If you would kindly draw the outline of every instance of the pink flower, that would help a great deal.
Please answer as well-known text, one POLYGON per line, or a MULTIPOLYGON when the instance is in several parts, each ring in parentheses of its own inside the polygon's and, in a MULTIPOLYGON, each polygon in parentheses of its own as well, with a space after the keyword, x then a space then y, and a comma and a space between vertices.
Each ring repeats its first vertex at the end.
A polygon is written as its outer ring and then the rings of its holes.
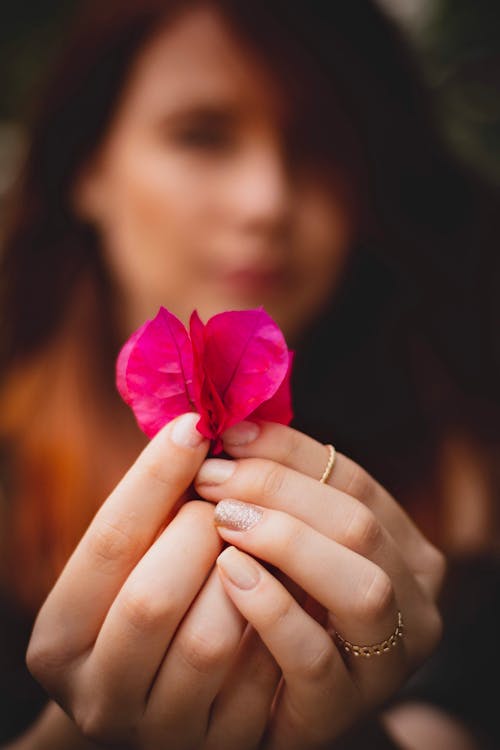
POLYGON ((118 355, 116 371, 117 387, 124 401, 132 408, 140 428, 150 437, 173 418, 187 411, 196 411, 201 415, 196 427, 201 434, 213 441, 213 453, 222 451, 221 433, 242 419, 261 419, 287 424, 292 420, 290 381, 293 353, 289 351, 280 329, 263 308, 224 312, 214 316, 204 325, 195 310, 191 316, 189 333, 178 319, 162 306, 155 318, 143 324, 126 342, 118 355))

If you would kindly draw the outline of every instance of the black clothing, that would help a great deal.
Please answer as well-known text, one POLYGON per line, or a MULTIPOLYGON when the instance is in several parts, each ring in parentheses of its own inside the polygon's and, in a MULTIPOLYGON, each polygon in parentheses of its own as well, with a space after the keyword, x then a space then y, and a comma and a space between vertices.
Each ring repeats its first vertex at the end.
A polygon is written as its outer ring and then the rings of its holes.
POLYGON ((26 614, 19 611, 3 594, 0 598, 0 742, 6 742, 20 735, 26 728, 30 726, 47 701, 46 694, 30 675, 25 664, 25 655, 32 628, 32 621, 26 614))

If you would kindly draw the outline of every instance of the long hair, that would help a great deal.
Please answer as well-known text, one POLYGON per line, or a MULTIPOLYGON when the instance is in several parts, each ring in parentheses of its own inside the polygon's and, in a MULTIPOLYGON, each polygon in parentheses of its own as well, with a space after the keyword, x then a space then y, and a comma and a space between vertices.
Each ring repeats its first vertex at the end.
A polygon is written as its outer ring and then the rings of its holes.
MULTIPOLYGON (((322 4, 281 0, 210 0, 244 42, 252 46, 268 64, 299 112, 306 113, 298 147, 314 148, 356 180, 363 197, 363 229, 339 294, 299 347, 295 377, 296 424, 323 439, 327 436, 373 471, 391 487, 403 486, 432 465, 434 446, 443 427, 457 420, 459 393, 495 395, 498 372, 490 303, 495 275, 498 201, 492 190, 453 163, 435 130, 431 105, 401 33, 367 0, 322 4), (435 371, 440 372, 440 388, 433 387, 435 371)), ((197 2, 189 0, 101 0, 84 3, 38 102, 27 157, 15 192, 1 260, 0 289, 1 436, 10 533, 6 565, 16 594, 31 608, 42 598, 91 516, 143 443, 113 389, 113 364, 120 343, 113 311, 114 287, 103 262, 97 233, 77 219, 71 208, 72 185, 108 129, 132 62, 153 33, 197 2)), ((473 428, 493 429, 485 408, 473 428)))

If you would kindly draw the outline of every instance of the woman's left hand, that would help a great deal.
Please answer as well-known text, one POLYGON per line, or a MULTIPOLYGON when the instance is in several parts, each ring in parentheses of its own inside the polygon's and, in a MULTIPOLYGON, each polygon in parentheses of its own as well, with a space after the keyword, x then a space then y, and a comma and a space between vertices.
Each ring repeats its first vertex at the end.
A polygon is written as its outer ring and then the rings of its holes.
MULTIPOLYGON (((242 423, 225 432, 224 449, 238 460, 208 459, 197 474, 196 489, 203 498, 217 502, 216 519, 221 536, 233 546, 223 551, 217 563, 227 594, 259 635, 280 667, 283 678, 264 747, 274 750, 325 747, 392 695, 431 652, 440 638, 441 620, 435 601, 444 573, 444 557, 423 536, 391 495, 356 463, 338 453, 328 484, 319 483, 329 456, 326 446, 288 427, 270 423, 242 423), (345 650, 345 643, 371 646, 385 642, 396 630, 400 611, 404 622, 403 633, 388 650, 368 657, 345 650), (306 594, 303 604, 255 558, 275 567, 306 594)), ((237 676, 227 692, 238 693, 237 676)))

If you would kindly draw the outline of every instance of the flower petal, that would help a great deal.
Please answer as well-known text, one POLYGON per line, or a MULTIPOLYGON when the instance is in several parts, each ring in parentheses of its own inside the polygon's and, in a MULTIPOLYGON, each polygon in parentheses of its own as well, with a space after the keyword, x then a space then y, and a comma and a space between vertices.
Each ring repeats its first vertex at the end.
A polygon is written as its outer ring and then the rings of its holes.
POLYGON ((274 395, 268 400, 262 403, 249 417, 249 420, 253 418, 280 423, 286 425, 290 424, 293 417, 291 390, 291 374, 294 355, 294 352, 288 351, 289 359, 288 370, 283 381, 274 395))
POLYGON ((204 361, 205 339, 205 326, 198 314, 197 310, 194 310, 190 317, 189 328, 192 349, 193 363, 193 397, 199 414, 201 407, 201 393, 204 380, 204 361))
POLYGON ((127 381, 127 371, 129 359, 133 351, 137 341, 151 321, 146 321, 143 325, 138 328, 129 338, 122 347, 118 355, 116 366, 116 384, 119 392, 123 399, 127 404, 132 405, 133 394, 129 391, 127 381))
POLYGON ((251 414, 263 403, 276 394, 289 369, 289 361, 287 345, 279 328, 262 307, 251 310, 225 312, 214 316, 207 323, 204 330, 204 360, 205 370, 215 388, 226 411, 224 423, 219 426, 219 433, 251 414))
POLYGON ((154 319, 145 323, 127 341, 119 354, 117 362, 117 386, 123 398, 132 407, 139 426, 150 438, 170 420, 182 413, 194 410, 193 359, 191 343, 186 330, 180 321, 162 306, 154 319))
POLYGON ((212 447, 213 453, 219 453, 222 449, 222 442, 218 439, 222 431, 220 426, 226 423, 226 412, 223 404, 205 368, 205 342, 206 328, 195 309, 190 318, 190 329, 194 366, 193 371, 194 395, 197 411, 201 415, 196 427, 204 436, 217 442, 212 447))

